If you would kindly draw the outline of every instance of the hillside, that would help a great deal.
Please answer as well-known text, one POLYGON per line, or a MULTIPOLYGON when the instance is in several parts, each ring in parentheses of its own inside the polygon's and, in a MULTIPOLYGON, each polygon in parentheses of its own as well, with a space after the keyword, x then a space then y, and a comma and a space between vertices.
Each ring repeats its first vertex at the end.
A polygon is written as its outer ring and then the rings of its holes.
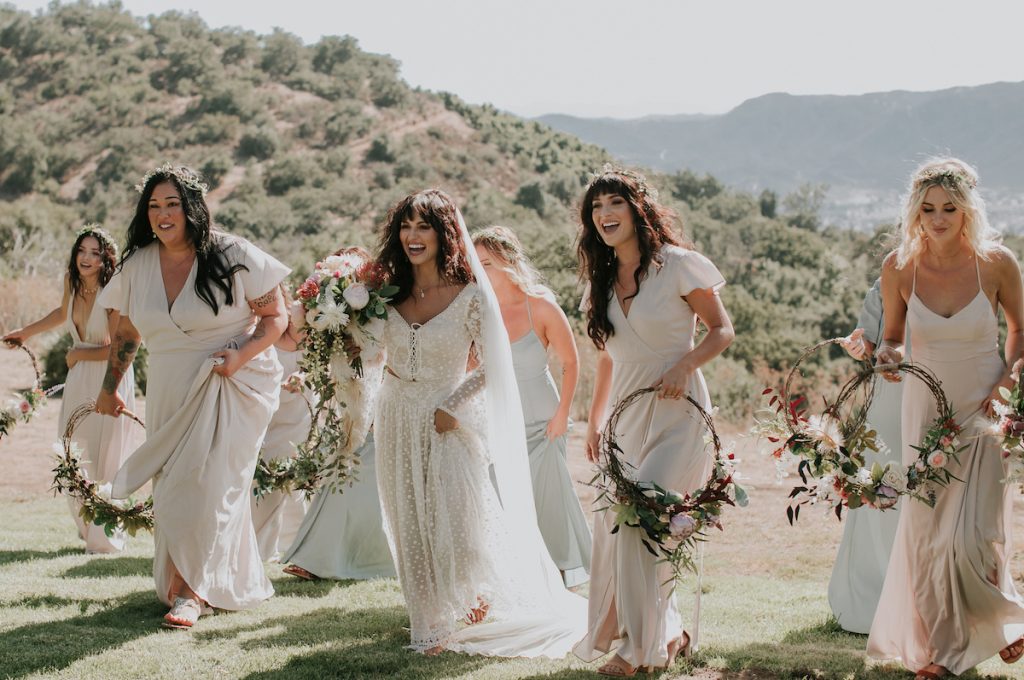
MULTIPOLYGON (((86 221, 100 221, 113 233, 122 235, 137 198, 132 187, 146 170, 165 159, 196 165, 211 180, 214 217, 224 228, 251 238, 301 272, 326 252, 344 243, 372 244, 386 208, 408 191, 438 185, 456 194, 471 225, 503 223, 516 229, 570 316, 579 321, 574 241, 577 204, 588 177, 609 157, 605 151, 542 125, 480 106, 469 106, 453 95, 412 89, 398 76, 398 64, 386 56, 366 53, 349 37, 326 37, 311 46, 280 30, 267 36, 234 29, 209 29, 198 17, 174 13, 138 19, 114 5, 53 5, 38 15, 0 7, 0 278, 10 301, 0 306, 0 325, 10 326, 40 311, 40 281, 53 281, 64 265, 72 231, 86 221)), ((707 370, 719 403, 738 415, 756 403, 757 387, 791 362, 800 347, 849 330, 879 261, 881 238, 822 226, 817 195, 800 190, 788 196, 732 190, 715 177, 684 171, 650 175, 663 200, 680 214, 687 236, 717 263, 730 283, 722 293, 740 340, 707 370)), ((587 372, 579 394, 589 391, 587 372)))
POLYGON ((729 185, 747 189, 789 191, 806 182, 828 184, 846 197, 862 190, 874 194, 900 191, 914 166, 929 155, 950 153, 964 157, 980 168, 984 186, 1001 206, 1016 197, 1015 212, 1020 208, 1019 194, 1024 187, 1024 166, 1018 161, 1024 151, 1024 81, 926 92, 897 91, 853 96, 799 96, 771 94, 749 100, 725 114, 713 116, 662 116, 627 120, 575 118, 563 115, 542 116, 537 120, 601 146, 625 161, 668 171, 685 169, 712 174, 729 185))

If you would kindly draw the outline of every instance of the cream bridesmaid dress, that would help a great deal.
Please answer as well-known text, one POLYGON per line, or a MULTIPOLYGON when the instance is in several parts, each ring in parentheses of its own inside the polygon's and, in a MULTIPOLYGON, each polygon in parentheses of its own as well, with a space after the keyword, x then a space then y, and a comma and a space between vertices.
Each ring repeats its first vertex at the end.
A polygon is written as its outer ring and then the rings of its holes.
POLYGON ((109 308, 116 308, 136 326, 149 350, 146 419, 147 439, 118 472, 113 484, 113 497, 122 499, 153 478, 155 556, 154 575, 158 597, 170 606, 173 566, 197 595, 215 608, 238 610, 253 606, 273 595, 273 588, 264 571, 251 518, 251 488, 256 462, 268 424, 277 406, 283 372, 273 347, 264 350, 227 379, 213 372, 212 352, 245 343, 255 330, 256 318, 248 303, 277 287, 290 269, 243 239, 222 234, 213 235, 230 261, 248 267, 233 276, 234 304, 222 304, 217 314, 195 294, 195 262, 183 289, 169 309, 162 279, 158 247, 155 242, 137 251, 111 280, 99 302, 109 308))
MULTIPOLYGON (((600 512, 595 514, 589 605, 588 634, 573 648, 576 655, 588 662, 614 650, 630 666, 664 667, 669 660, 668 643, 681 637, 682 619, 676 600, 671 566, 648 552, 641 542, 643 535, 639 529, 625 527, 612 535, 614 513, 600 512)), ((626 315, 613 294, 607 312, 616 332, 605 343, 613 362, 611 400, 613 404, 639 388, 649 387, 693 348, 697 315, 682 297, 697 289, 717 289, 726 283, 716 267, 702 254, 667 244, 661 251, 665 260, 659 269, 653 262, 626 315)), ((668 489, 689 493, 706 484, 713 458, 704 441, 705 426, 686 400, 660 400, 653 394, 635 403, 620 422, 617 440, 630 464, 635 466, 638 481, 653 481, 668 489)), ((712 409, 705 381, 699 369, 693 374, 688 395, 708 410, 712 409)), ((583 305, 589 304, 590 289, 586 290, 583 305)))
MULTIPOLYGON (((979 292, 968 305, 949 318, 931 312, 916 294, 916 272, 907 310, 913 360, 932 370, 939 379, 962 427, 961 441, 968 446, 948 468, 958 478, 939 491, 935 508, 912 499, 905 499, 881 597, 868 639, 868 653, 873 658, 899 660, 913 672, 935 663, 958 675, 991 657, 1024 634, 1024 603, 1015 589, 1010 570, 1011 488, 1002 483, 1004 472, 998 440, 984 433, 989 422, 980 408, 1006 367, 998 349, 998 320, 978 278, 979 292)), ((933 398, 923 383, 905 378, 902 409, 904 464, 916 460, 918 452, 913 449, 936 414, 933 398)))
MULTIPOLYGON (((141 428, 129 419, 105 416, 94 412, 83 420, 77 427, 73 439, 82 449, 82 468, 89 479, 102 483, 111 481, 134 447, 136 440, 142 436, 141 428)), ((105 361, 78 361, 68 372, 65 380, 58 423, 58 434, 62 437, 68 419, 79 406, 95 399, 100 390, 107 365, 105 361)), ((109 345, 109 334, 106 310, 99 303, 99 292, 81 334, 73 320, 73 306, 85 303, 80 297, 73 295, 68 304, 64 329, 71 335, 74 348, 93 348, 109 345)), ((108 553, 122 550, 125 545, 125 533, 118 531, 108 538, 101 526, 86 525, 79 515, 80 504, 69 497, 68 502, 80 536, 84 539, 87 553, 108 553)), ((129 367, 117 390, 128 410, 135 412, 135 388, 133 368, 129 367)))
MULTIPOLYGON (((285 493, 280 491, 275 491, 258 499, 252 495, 252 518, 261 557, 265 561, 278 561, 283 551, 291 545, 305 516, 307 505, 304 492, 285 493)), ((305 441, 309 431, 311 416, 305 395, 282 389, 280 393, 279 405, 271 419, 261 451, 261 460, 268 461, 279 458, 295 457, 297 444, 305 441)), ((285 380, 297 371, 301 352, 276 349, 278 358, 282 365, 285 380)))

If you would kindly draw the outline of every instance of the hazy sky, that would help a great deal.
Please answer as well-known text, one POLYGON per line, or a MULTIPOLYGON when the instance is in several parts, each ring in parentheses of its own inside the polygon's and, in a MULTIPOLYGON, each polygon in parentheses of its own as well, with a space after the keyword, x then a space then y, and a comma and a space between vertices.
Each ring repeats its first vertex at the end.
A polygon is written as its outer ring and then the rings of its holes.
MULTIPOLYGON (((169 10, 196 11, 211 27, 240 26, 263 34, 278 26, 313 43, 323 35, 351 34, 369 51, 389 54, 401 61, 403 77, 414 86, 454 92, 471 103, 490 102, 502 109, 528 116, 557 112, 587 116, 636 117, 651 114, 724 112, 753 96, 781 91, 797 94, 851 94, 898 89, 923 90, 1024 79, 1024 3, 1008 0, 868 0, 628 0, 361 0, 287 0, 278 2, 225 0, 122 0, 122 5, 137 15, 159 14, 169 10)), ((13 0, 16 8, 35 10, 47 6, 48 0, 13 0)))

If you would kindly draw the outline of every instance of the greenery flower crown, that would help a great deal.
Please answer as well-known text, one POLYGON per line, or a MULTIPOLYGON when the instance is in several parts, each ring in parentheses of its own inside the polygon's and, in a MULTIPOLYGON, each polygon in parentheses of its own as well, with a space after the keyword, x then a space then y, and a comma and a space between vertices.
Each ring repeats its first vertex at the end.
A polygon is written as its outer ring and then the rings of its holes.
POLYGON ((199 176, 193 171, 185 166, 174 166, 170 162, 166 162, 158 167, 148 172, 135 187, 137 192, 142 193, 145 187, 154 176, 161 175, 171 175, 175 177, 180 184, 193 190, 198 192, 205 197, 209 190, 208 184, 202 182, 199 176))
POLYGON ((948 168, 932 168, 921 173, 916 180, 919 184, 931 183, 952 186, 957 186, 966 187, 970 190, 976 189, 977 184, 977 180, 973 177, 962 171, 948 168))
POLYGON ((617 166, 611 163, 605 163, 600 173, 591 173, 591 180, 587 188, 603 177, 612 174, 619 175, 631 179, 637 184, 639 192, 643 195, 648 197, 652 201, 658 201, 658 191, 649 185, 645 176, 632 170, 617 166))
POLYGON ((104 247, 112 249, 116 258, 119 250, 117 244, 111 234, 104 229, 97 223, 87 223, 76 232, 76 240, 84 235, 92 235, 98 239, 104 247))

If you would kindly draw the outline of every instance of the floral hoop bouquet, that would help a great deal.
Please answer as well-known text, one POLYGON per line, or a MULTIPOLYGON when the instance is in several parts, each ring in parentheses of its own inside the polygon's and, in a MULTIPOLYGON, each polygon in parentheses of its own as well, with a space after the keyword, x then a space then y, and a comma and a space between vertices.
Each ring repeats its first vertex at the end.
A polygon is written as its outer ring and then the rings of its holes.
POLYGON ((353 420, 368 421, 368 403, 363 403, 367 390, 361 389, 364 362, 377 362, 383 352, 379 340, 387 314, 385 306, 398 291, 397 286, 387 284, 385 271, 381 266, 356 254, 331 255, 316 264, 313 271, 296 292, 305 310, 306 334, 300 366, 306 375, 306 385, 318 394, 310 436, 300 445, 298 458, 290 465, 296 473, 302 470, 307 479, 300 484, 310 492, 322 476, 333 476, 332 488, 353 481, 358 461, 355 444, 366 432, 353 432, 353 420), (346 410, 359 414, 355 419, 346 410))
POLYGON ((11 342, 10 344, 25 352, 30 359, 34 372, 35 377, 32 387, 17 391, 12 398, 0 410, 0 440, 9 435, 18 421, 25 423, 29 422, 39 409, 45 405, 47 398, 63 389, 63 384, 57 385, 45 391, 41 388, 42 376, 36 355, 24 344, 11 342))
POLYGON ((768 407, 756 414, 753 432, 778 446, 771 451, 781 473, 794 463, 803 483, 792 488, 786 514, 791 524, 798 519, 801 505, 824 503, 841 519, 843 508, 855 509, 864 506, 884 510, 894 507, 902 495, 910 496, 934 508, 937 490, 956 478, 947 467, 951 460, 957 461, 959 452, 965 448, 960 441, 961 428, 937 378, 923 366, 908 362, 886 367, 914 377, 926 385, 935 400, 938 414, 915 449, 919 452, 918 460, 908 466, 892 463, 866 465, 865 450, 878 450, 876 435, 866 422, 867 412, 873 398, 877 370, 881 368, 862 361, 862 368, 842 386, 834 403, 826 403, 821 413, 809 413, 804 397, 792 397, 791 387, 803 361, 821 348, 842 342, 842 338, 832 338, 805 349, 794 364, 781 389, 766 388, 761 395, 770 397, 768 407), (860 392, 864 392, 863 403, 844 416, 844 408, 860 392))
POLYGON ((1020 383, 1020 372, 1024 361, 1019 360, 1013 367, 1012 376, 1014 384, 1011 390, 1001 386, 999 392, 1006 403, 993 400, 993 408, 996 414, 996 420, 993 426, 993 432, 1002 438, 1001 445, 1002 456, 1006 464, 1006 482, 1024 482, 1024 391, 1020 383))
MULTIPOLYGON (((81 507, 79 513, 85 522, 104 527, 104 533, 110 538, 117 531, 124 531, 134 537, 139 530, 153 531, 153 500, 151 496, 144 501, 137 501, 133 499, 111 500, 111 483, 99 483, 88 478, 81 466, 82 450, 72 439, 77 426, 95 411, 95 402, 89 401, 76 408, 69 418, 60 442, 54 445, 57 461, 52 488, 57 493, 64 493, 78 501, 81 507)), ((129 418, 144 427, 140 418, 130 411, 122 410, 121 415, 129 418)))
POLYGON ((706 485, 690 493, 684 493, 664 488, 653 482, 642 482, 634 479, 631 466, 619 458, 623 452, 616 440, 615 432, 622 413, 643 396, 659 390, 649 387, 637 390, 623 398, 614 408, 602 433, 600 446, 603 462, 598 473, 590 482, 599 490, 598 499, 607 504, 600 509, 615 513, 615 525, 611 533, 617 533, 622 526, 640 528, 647 536, 641 539, 648 552, 671 563, 675 580, 681 578, 684 570, 696 571, 693 552, 698 542, 707 541, 707 531, 712 528, 723 530, 721 515, 725 506, 747 506, 747 493, 736 483, 737 475, 735 453, 724 453, 711 416, 693 398, 687 397, 707 427, 714 452, 712 471, 706 485))

